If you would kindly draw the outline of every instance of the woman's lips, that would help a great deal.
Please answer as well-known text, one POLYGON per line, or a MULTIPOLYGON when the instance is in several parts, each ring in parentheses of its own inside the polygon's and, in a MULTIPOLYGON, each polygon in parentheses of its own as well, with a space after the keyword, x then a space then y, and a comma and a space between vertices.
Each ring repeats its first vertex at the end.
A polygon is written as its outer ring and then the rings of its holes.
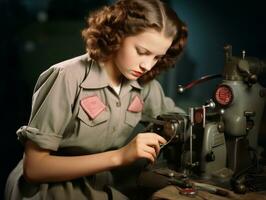
POLYGON ((142 75, 143 73, 136 71, 132 70, 132 74, 137 77, 143 76, 142 75))

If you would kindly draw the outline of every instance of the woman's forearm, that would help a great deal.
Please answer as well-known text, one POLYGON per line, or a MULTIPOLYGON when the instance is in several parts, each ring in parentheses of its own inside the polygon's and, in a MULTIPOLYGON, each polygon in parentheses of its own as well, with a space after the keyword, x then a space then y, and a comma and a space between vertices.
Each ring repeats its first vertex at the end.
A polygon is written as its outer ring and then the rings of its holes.
POLYGON ((97 154, 78 156, 58 156, 50 155, 50 152, 45 150, 41 149, 31 142, 29 141, 26 148, 24 156, 24 175, 27 180, 31 182, 50 182, 65 181, 77 178, 84 176, 88 176, 102 171, 109 170, 122 164, 119 150, 115 150, 97 154))
POLYGON ((129 164, 141 158, 147 159, 151 162, 154 162, 160 150, 160 145, 166 143, 165 139, 157 134, 153 133, 140 133, 126 145, 120 149, 96 154, 79 156, 57 156, 51 155, 49 150, 42 149, 30 141, 27 141, 25 151, 23 168, 24 166, 24 175, 26 179, 32 182, 50 182, 65 181, 95 174, 96 173, 108 170, 120 166, 129 164))

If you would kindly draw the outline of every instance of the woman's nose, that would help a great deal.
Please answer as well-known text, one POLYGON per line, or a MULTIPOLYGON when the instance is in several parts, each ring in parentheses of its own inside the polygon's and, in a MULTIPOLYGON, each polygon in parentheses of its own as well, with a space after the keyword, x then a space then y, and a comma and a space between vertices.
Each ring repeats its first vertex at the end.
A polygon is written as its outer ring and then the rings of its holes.
POLYGON ((143 72, 147 72, 148 71, 152 68, 153 64, 152 62, 146 61, 148 62, 144 62, 140 63, 140 68, 143 72))
POLYGON ((145 65, 144 64, 140 64, 139 68, 140 68, 142 72, 147 72, 148 71, 145 65))

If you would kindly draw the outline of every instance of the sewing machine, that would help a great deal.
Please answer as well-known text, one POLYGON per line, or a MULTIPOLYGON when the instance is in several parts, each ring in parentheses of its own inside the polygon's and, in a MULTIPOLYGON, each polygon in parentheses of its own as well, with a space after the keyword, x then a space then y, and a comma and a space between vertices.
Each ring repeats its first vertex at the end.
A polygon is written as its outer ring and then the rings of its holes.
MULTIPOLYGON (((161 135, 168 141, 166 145, 161 147, 162 154, 167 163, 167 168, 171 169, 182 174, 187 177, 195 177, 206 180, 210 180, 215 183, 233 190, 239 193, 246 193, 248 185, 245 177, 251 169, 258 167, 259 154, 264 150, 258 146, 258 133, 261 122, 266 97, 266 89, 262 87, 258 81, 258 76, 266 71, 266 62, 260 60, 256 58, 246 57, 246 52, 242 51, 242 57, 238 57, 232 56, 232 47, 229 45, 225 47, 225 59, 224 70, 221 75, 216 75, 206 76, 185 86, 178 85, 178 92, 182 93, 199 83, 215 78, 222 78, 221 83, 215 88, 212 99, 208 100, 205 105, 189 108, 187 114, 179 113, 169 113, 159 116, 155 119, 144 119, 145 123, 149 122, 148 129, 161 135)), ((145 182, 145 176, 143 176, 141 181, 145 182)))

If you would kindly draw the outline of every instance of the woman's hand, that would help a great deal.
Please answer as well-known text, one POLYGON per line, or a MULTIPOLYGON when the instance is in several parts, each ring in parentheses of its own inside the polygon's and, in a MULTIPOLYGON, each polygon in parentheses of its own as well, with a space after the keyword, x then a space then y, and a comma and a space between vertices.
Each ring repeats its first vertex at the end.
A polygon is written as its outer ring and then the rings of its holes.
POLYGON ((166 140, 162 137, 159 135, 155 133, 140 133, 129 143, 125 146, 123 147, 119 150, 121 154, 122 165, 126 165, 131 163, 141 158, 145 158, 149 160, 153 163, 159 153, 160 149, 160 145, 165 144, 166 140))

